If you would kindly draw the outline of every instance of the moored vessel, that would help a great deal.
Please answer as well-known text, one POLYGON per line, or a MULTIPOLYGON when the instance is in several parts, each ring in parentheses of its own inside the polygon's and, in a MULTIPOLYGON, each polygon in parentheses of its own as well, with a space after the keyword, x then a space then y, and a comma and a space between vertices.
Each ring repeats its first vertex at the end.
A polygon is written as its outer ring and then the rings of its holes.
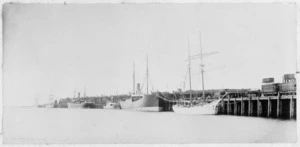
POLYGON ((147 69, 146 73, 147 83, 147 93, 145 94, 142 93, 139 82, 137 85, 137 91, 135 91, 135 77, 134 64, 133 67, 133 92, 129 98, 124 101, 119 101, 121 109, 129 109, 141 111, 161 111, 162 109, 163 108, 159 107, 159 100, 154 93, 149 94, 148 89, 148 80, 149 76, 148 67, 148 55, 147 58, 147 69))
POLYGON ((201 43, 201 33, 200 35, 200 53, 199 55, 195 55, 200 57, 201 64, 200 65, 201 69, 202 85, 202 99, 200 99, 195 101, 194 102, 192 97, 191 78, 191 59, 189 47, 189 39, 188 42, 188 47, 189 55, 188 59, 189 63, 188 65, 189 75, 190 97, 189 99, 190 101, 188 105, 181 105, 181 103, 172 106, 174 113, 189 114, 213 115, 217 114, 217 106, 221 100, 221 98, 210 100, 209 100, 205 98, 204 81, 204 70, 203 57, 201 43))
POLYGON ((142 111, 152 111, 157 112, 162 110, 161 106, 160 108, 159 106, 158 99, 155 94, 133 94, 135 95, 131 95, 130 98, 124 101, 120 101, 121 109, 130 109, 142 111))
POLYGON ((83 108, 84 103, 77 103, 73 102, 69 102, 67 104, 69 109, 70 108, 83 108))
POLYGON ((218 99, 210 102, 199 103, 199 104, 191 106, 177 105, 173 105, 172 107, 174 112, 184 114, 197 114, 208 115, 212 115, 217 114, 217 106, 221 100, 222 99, 218 99))
POLYGON ((102 104, 98 104, 91 102, 80 102, 82 103, 78 102, 68 102, 67 104, 69 109, 70 107, 71 109, 74 108, 76 109, 77 108, 94 109, 103 109, 103 105, 102 104))
POLYGON ((113 102, 107 102, 105 106, 104 105, 104 109, 120 109, 121 108, 119 103, 113 102))

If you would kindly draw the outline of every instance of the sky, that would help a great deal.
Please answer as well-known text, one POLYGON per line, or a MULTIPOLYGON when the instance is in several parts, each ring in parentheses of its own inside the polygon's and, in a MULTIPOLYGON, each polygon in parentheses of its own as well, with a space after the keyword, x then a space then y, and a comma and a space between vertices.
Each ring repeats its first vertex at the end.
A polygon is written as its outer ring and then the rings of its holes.
MULTIPOLYGON (((133 90, 133 62, 135 66, 136 82, 141 83, 145 89, 146 65, 146 58, 148 54, 148 64, 150 79, 149 89, 153 91, 172 91, 182 87, 185 80, 185 89, 189 89, 187 72, 189 49, 192 56, 200 53, 200 39, 203 53, 217 52, 218 53, 205 57, 203 62, 206 71, 204 75, 205 89, 236 88, 249 88, 260 89, 262 78, 274 77, 276 82, 281 82, 283 74, 296 72, 296 8, 294 4, 198 4, 62 4, 6 4, 3 8, 3 106, 31 105, 36 102, 43 103, 47 101, 52 90, 56 98, 73 97, 75 91, 83 94, 85 88, 87 96, 118 94, 127 94, 133 90)), ((191 64, 192 89, 197 90, 202 89, 199 69, 200 59, 194 59, 191 64)))

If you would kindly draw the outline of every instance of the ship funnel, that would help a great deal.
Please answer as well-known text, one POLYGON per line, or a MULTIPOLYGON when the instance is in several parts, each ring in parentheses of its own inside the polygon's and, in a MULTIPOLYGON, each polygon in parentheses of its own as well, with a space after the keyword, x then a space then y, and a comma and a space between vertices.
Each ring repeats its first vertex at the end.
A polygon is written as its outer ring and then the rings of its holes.
POLYGON ((80 98, 80 92, 78 92, 78 98, 80 98))

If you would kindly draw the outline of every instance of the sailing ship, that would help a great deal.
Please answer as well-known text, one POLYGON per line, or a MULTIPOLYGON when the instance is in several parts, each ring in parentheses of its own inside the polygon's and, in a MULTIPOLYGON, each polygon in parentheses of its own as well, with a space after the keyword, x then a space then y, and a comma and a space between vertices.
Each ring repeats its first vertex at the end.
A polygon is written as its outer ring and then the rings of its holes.
POLYGON ((57 99, 56 101, 53 93, 53 89, 51 89, 51 94, 50 92, 49 97, 46 103, 43 104, 39 104, 39 101, 37 97, 36 100, 36 107, 41 108, 54 108, 54 107, 57 103, 57 99))
POLYGON ((148 69, 148 55, 147 57, 147 68, 146 72, 147 84, 147 92, 146 94, 142 93, 139 82, 137 85, 137 91, 135 91, 135 72, 134 63, 133 66, 133 91, 130 97, 124 101, 119 101, 121 109, 129 109, 141 111, 153 111, 157 112, 162 110, 161 106, 160 108, 159 105, 159 100, 154 93, 149 94, 148 89, 149 72, 148 69))
POLYGON ((201 99, 195 102, 197 103, 195 105, 192 96, 191 77, 191 59, 189 45, 189 38, 188 41, 188 47, 189 55, 188 59, 189 63, 188 65, 189 75, 189 83, 190 91, 189 89, 190 95, 190 101, 188 105, 182 105, 181 103, 177 103, 177 105, 173 105, 172 107, 174 112, 176 113, 187 114, 201 114, 206 115, 204 114, 213 115, 217 113, 217 106, 221 100, 221 98, 212 100, 208 100, 205 98, 204 81, 204 70, 203 57, 201 43, 201 32, 200 34, 200 54, 199 54, 201 62, 200 66, 201 68, 202 86, 202 99, 201 99))

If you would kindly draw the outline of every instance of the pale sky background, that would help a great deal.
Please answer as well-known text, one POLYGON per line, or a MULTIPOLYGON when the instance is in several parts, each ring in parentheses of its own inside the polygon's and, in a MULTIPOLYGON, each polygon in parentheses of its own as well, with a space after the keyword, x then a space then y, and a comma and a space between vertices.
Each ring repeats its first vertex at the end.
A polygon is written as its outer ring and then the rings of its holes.
MULTIPOLYGON (((262 78, 269 77, 274 77, 277 82, 281 82, 284 73, 296 73, 296 7, 292 4, 272 4, 70 4, 66 5, 60 4, 8 4, 3 7, 4 44, 3 59, 3 90, 4 106, 21 105, 32 105, 37 98, 41 104, 48 99, 51 89, 56 97, 73 97, 75 89, 83 94, 85 86, 88 96, 107 94, 128 94, 132 89, 132 66, 135 61, 136 82, 143 83, 146 72, 146 53, 149 57, 149 69, 151 81, 155 90, 164 91, 170 91, 179 89, 187 74, 188 40, 190 36, 190 49, 192 55, 199 53, 199 31, 201 29, 203 53, 216 51, 220 53, 205 58, 206 69, 216 69, 205 72, 205 89, 234 88, 260 88, 262 78), (226 66, 220 69, 214 67, 226 66)), ((192 89, 197 90, 202 88, 198 66, 200 62, 196 60, 192 62, 192 89)))

